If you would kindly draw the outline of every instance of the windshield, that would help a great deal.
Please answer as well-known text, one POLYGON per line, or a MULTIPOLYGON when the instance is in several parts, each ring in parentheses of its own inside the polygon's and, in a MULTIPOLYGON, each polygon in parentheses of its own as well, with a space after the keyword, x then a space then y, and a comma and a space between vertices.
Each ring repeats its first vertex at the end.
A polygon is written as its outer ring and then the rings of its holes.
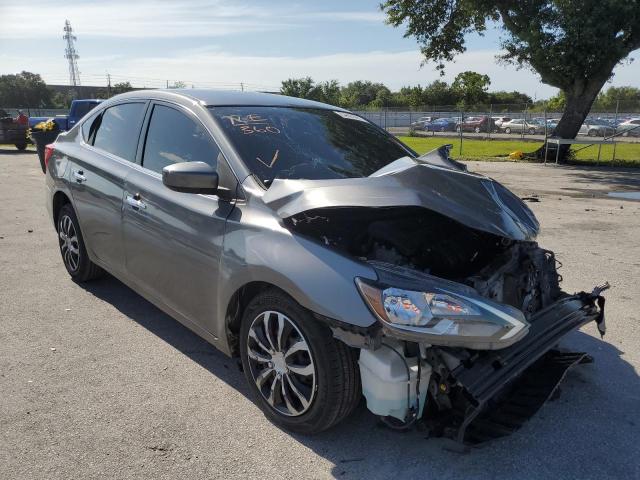
POLYGON ((332 179, 350 177, 366 177, 400 157, 415 154, 390 135, 360 117, 350 113, 330 110, 307 108, 248 106, 226 107, 210 107, 211 112, 249 169, 267 186, 275 179, 332 179))

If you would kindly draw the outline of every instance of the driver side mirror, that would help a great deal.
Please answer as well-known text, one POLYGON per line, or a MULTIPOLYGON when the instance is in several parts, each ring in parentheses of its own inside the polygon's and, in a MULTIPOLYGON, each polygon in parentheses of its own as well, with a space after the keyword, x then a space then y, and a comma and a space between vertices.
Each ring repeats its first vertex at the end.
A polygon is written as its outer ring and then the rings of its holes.
POLYGON ((168 188, 172 190, 185 193, 216 194, 218 189, 218 184, 219 178, 217 172, 206 162, 187 162, 177 163, 164 167, 162 171, 162 180, 164 185, 168 188))

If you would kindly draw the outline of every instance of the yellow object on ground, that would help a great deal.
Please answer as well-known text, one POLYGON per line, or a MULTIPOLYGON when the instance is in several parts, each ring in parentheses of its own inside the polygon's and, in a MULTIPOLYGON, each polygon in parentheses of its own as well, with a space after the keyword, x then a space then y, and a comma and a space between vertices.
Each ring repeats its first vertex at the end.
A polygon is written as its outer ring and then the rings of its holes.
POLYGON ((523 157, 524 159, 524 154, 522 151, 518 150, 515 151, 509 154, 509 158, 515 160, 521 160, 523 157))

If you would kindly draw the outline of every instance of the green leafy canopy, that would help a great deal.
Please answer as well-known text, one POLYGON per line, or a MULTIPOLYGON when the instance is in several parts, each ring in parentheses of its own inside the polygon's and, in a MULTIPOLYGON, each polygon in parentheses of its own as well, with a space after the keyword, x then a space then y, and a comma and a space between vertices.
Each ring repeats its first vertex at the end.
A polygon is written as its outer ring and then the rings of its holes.
POLYGON ((470 32, 484 33, 489 26, 497 25, 502 32, 500 60, 521 66, 530 67, 539 74, 543 82, 566 91, 584 89, 591 79, 598 79, 604 83, 612 74, 613 68, 634 50, 640 48, 640 3, 636 0, 505 0, 499 1, 477 0, 388 0, 381 4, 390 25, 406 27, 405 37, 416 37, 425 59, 438 62, 439 69, 466 50, 465 37, 470 32))

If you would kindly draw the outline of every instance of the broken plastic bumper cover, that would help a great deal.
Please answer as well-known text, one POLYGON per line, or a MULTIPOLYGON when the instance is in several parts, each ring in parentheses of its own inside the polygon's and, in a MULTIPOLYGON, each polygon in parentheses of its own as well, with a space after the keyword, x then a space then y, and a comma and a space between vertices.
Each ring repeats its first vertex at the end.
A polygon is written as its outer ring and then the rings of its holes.
POLYGON ((461 365, 452 371, 451 375, 464 389, 469 405, 465 412, 460 413, 455 434, 456 440, 474 443, 507 434, 516 429, 536 412, 553 393, 569 368, 590 358, 583 353, 564 353, 553 350, 563 336, 591 321, 602 322, 604 318, 600 293, 595 291, 590 294, 584 293, 566 297, 534 315, 530 320, 529 334, 521 341, 505 349, 483 353, 469 366, 461 365))

